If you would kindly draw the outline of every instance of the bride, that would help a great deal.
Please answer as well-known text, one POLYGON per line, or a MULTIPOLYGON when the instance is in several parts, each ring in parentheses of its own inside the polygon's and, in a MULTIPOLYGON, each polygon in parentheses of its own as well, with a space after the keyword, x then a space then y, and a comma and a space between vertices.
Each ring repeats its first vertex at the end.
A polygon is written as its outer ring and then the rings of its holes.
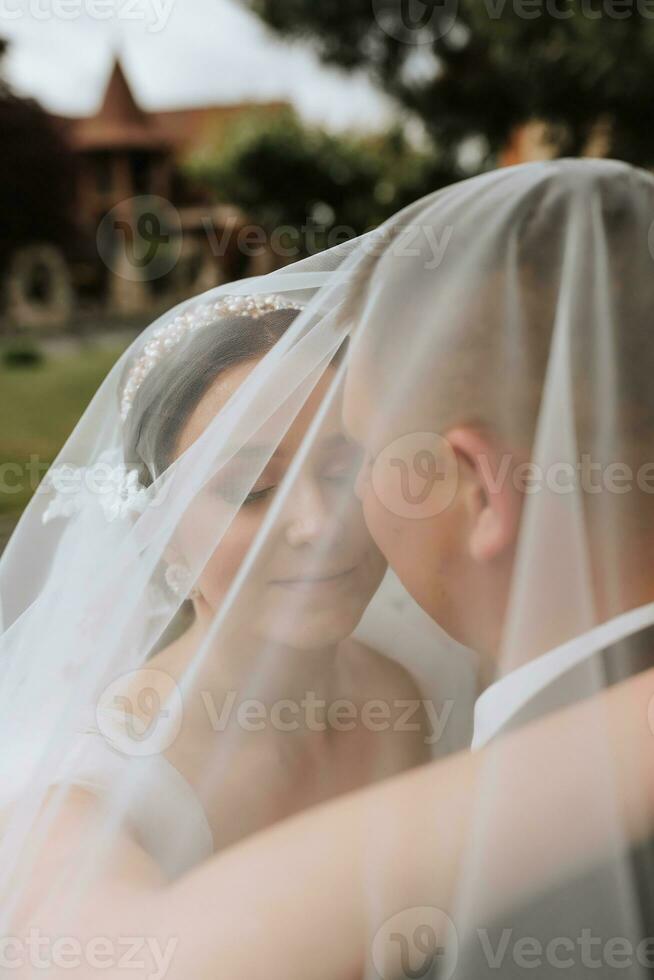
MULTIPOLYGON (((139 845, 171 875, 246 835, 314 803, 389 775, 427 759, 426 730, 417 723, 400 732, 391 724, 383 732, 362 724, 362 710, 371 699, 389 705, 421 702, 417 687, 403 668, 350 636, 384 575, 385 561, 367 532, 356 496, 343 494, 355 477, 361 455, 345 436, 338 402, 333 404, 274 534, 268 538, 266 558, 250 581, 247 608, 230 619, 184 696, 183 720, 154 761, 156 769, 147 804, 137 797, 126 815, 139 845), (256 683, 257 660, 266 656, 265 677, 256 683), (315 706, 312 719, 299 712, 303 704, 315 706), (339 705, 350 708, 349 722, 338 716, 339 705), (317 569, 317 555, 329 567, 317 569)), ((106 785, 116 766, 116 751, 143 751, 145 734, 151 742, 162 704, 180 686, 262 522, 269 503, 304 438, 341 356, 339 352, 284 434, 208 560, 195 584, 188 581, 196 536, 217 523, 226 507, 238 502, 236 484, 244 464, 235 456, 197 495, 167 548, 163 580, 190 609, 180 635, 148 657, 146 669, 130 671, 104 694, 95 723, 85 733, 96 750, 71 777, 81 801, 100 779, 106 785)), ((281 296, 242 296, 214 303, 211 330, 190 331, 185 343, 171 344, 177 329, 174 319, 164 325, 158 339, 158 356, 145 372, 143 358, 128 367, 120 404, 126 460, 132 460, 142 488, 149 486, 188 450, 294 320, 301 306, 281 296)), ((45 524, 59 513, 51 506, 45 524)))
MULTIPOLYGON (((24 976, 29 930, 75 939, 79 976, 94 976, 93 940, 102 934, 110 948, 104 972, 118 976, 120 937, 141 937, 138 965, 144 977, 512 976, 537 966, 539 976, 559 976, 564 959, 576 976, 643 975, 651 932, 644 853, 652 828, 651 216, 654 178, 613 160, 530 164, 473 178, 412 204, 371 236, 246 286, 257 297, 272 291, 303 299, 304 309, 234 390, 224 378, 188 430, 173 425, 169 456, 148 437, 148 413, 166 430, 168 400, 186 387, 174 367, 154 385, 156 371, 175 348, 181 354, 213 321, 206 307, 190 317, 185 310, 172 337, 155 325, 114 371, 62 454, 63 461, 96 463, 135 422, 129 462, 143 460, 148 474, 132 470, 105 506, 83 493, 58 507, 65 520, 40 526, 45 503, 33 501, 0 566, 0 593, 6 615, 1 730, 7 740, 41 730, 28 785, 9 811, 0 843, 5 935, 14 940, 24 976), (366 455, 354 483, 369 531, 412 597, 460 642, 476 652, 488 688, 477 703, 474 751, 418 767, 380 784, 324 801, 171 876, 139 846, 129 824, 147 802, 161 738, 177 732, 198 685, 209 687, 223 644, 247 626, 238 695, 276 693, 278 660, 269 645, 292 635, 303 652, 314 622, 328 622, 310 590, 267 586, 289 576, 278 564, 293 500, 312 496, 307 482, 337 420, 366 455), (101 703, 121 672, 160 663, 157 645, 180 609, 160 588, 160 576, 198 589, 207 600, 197 611, 206 624, 193 649, 181 651, 153 745, 135 750, 103 794, 85 794, 65 765, 53 790, 52 767, 67 762, 79 720, 90 703, 101 703), (312 405, 294 455, 224 592, 219 591, 230 538, 250 494, 307 406, 312 405), (33 576, 25 574, 25 562, 36 541, 44 562, 33 576), (448 243, 434 262, 434 239, 448 243)), ((327 579, 341 521, 325 522, 302 575, 327 579)), ((202 775, 224 771, 226 739, 203 743, 202 775)), ((168 831, 173 849, 195 835, 189 813, 168 831)), ((352 480, 329 501, 330 517, 352 507, 352 480)), ((348 560, 357 554, 355 538, 346 533, 348 560)), ((414 637, 407 627, 400 640, 407 653, 414 637)), ((227 744, 229 758, 238 759, 239 739, 227 744)))
MULTIPOLYGON (((165 755, 201 800, 210 828, 208 853, 309 805, 426 760, 425 729, 416 723, 410 730, 375 731, 361 723, 363 705, 372 698, 389 705, 408 700, 420 705, 419 689, 401 666, 351 637, 385 572, 385 561, 367 532, 356 496, 345 497, 358 469, 360 454, 344 434, 339 403, 333 403, 273 535, 268 537, 266 557, 249 583, 248 608, 234 616, 198 672, 185 700, 183 726, 165 755), (256 693, 260 717, 243 732, 237 719, 254 699, 256 693), (316 707, 314 722, 309 727, 297 713, 309 696, 316 707), (257 659, 266 656, 266 680, 253 688, 257 659), (356 724, 339 724, 338 703, 349 705, 356 724), (331 542, 318 575, 315 556, 327 541, 331 542), (230 746, 219 759, 219 737, 230 746), (220 735, 220 718, 229 716, 220 735)), ((138 362, 129 372, 122 401, 127 458, 142 466, 141 485, 149 485, 193 444, 296 317, 300 306, 275 295, 254 298, 245 296, 214 304, 212 329, 197 331, 185 345, 163 347, 176 325, 165 328, 159 338, 161 357, 141 381, 138 362)), ((148 659, 146 671, 137 671, 124 689, 111 688, 147 730, 154 720, 146 707, 164 702, 173 684, 181 683, 252 543, 269 505, 319 408, 342 354, 340 350, 279 442, 190 591, 192 626, 148 659)), ((236 456, 201 490, 169 546, 165 577, 181 595, 195 536, 216 523, 227 505, 233 504, 243 463, 236 456)), ((165 861, 171 841, 163 840, 157 848, 165 861)), ((157 824, 146 829, 150 836, 157 833, 157 824)), ((263 442, 266 426, 257 435, 263 442)))

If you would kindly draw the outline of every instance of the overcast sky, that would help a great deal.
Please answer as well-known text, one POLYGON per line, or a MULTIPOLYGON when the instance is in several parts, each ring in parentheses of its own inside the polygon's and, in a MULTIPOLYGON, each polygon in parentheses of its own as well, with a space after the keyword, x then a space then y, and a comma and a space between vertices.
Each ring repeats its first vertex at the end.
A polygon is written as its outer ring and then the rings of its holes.
POLYGON ((382 125, 392 115, 392 108, 362 76, 354 78, 321 66, 310 50, 280 41, 235 0, 0 0, 0 34, 12 42, 6 65, 9 80, 19 92, 36 96, 48 109, 74 115, 91 113, 97 106, 109 72, 114 50, 119 49, 130 82, 140 102, 151 109, 255 99, 290 98, 305 117, 335 128, 371 129, 382 125))

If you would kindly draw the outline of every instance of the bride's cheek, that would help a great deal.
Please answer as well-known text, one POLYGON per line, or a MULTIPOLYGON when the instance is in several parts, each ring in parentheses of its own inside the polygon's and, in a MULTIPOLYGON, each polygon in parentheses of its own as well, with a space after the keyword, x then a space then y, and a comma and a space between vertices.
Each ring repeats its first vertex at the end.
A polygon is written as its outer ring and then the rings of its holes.
POLYGON ((209 501, 197 501, 181 523, 176 536, 180 548, 191 567, 203 568, 198 577, 198 584, 203 595, 212 604, 220 601, 233 581, 255 537, 258 523, 242 511, 234 515, 232 506, 217 499, 209 501))
MULTIPOLYGON (((209 600, 219 601, 228 590, 249 553, 262 519, 261 515, 251 514, 242 509, 233 519, 229 527, 215 548, 203 571, 202 580, 209 600)), ((260 575, 261 558, 255 557, 252 570, 248 575, 251 585, 255 587, 260 575)))

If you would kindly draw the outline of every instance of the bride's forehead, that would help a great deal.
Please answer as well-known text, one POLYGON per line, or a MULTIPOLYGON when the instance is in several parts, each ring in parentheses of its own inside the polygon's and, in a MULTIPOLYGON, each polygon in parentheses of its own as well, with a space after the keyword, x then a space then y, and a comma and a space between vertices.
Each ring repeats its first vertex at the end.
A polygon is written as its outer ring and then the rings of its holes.
POLYGON ((308 430, 318 415, 321 417, 319 427, 311 437, 310 453, 315 446, 318 450, 325 444, 334 442, 336 435, 344 436, 342 417, 342 396, 340 392, 331 393, 329 385, 323 380, 311 391, 289 424, 289 406, 285 403, 272 412, 257 431, 256 441, 267 441, 273 445, 276 441, 282 449, 293 454, 306 437, 308 430))
POLYGON ((221 372, 208 388, 182 427, 177 445, 178 452, 182 452, 192 444, 201 435, 244 382, 257 365, 255 360, 233 365, 221 372))
MULTIPOLYGON (((313 440, 319 450, 328 442, 333 443, 336 435, 343 433, 341 409, 342 395, 340 391, 332 392, 334 370, 327 369, 298 407, 292 405, 293 392, 288 392, 288 397, 279 404, 277 400, 261 407, 259 414, 261 422, 249 442, 258 446, 268 446, 272 449, 278 448, 281 455, 292 455, 300 445, 317 413, 321 414, 321 425, 313 440)), ((257 361, 236 364, 224 371, 207 390, 183 427, 178 444, 178 453, 182 452, 200 437, 220 413, 256 367, 257 361)))

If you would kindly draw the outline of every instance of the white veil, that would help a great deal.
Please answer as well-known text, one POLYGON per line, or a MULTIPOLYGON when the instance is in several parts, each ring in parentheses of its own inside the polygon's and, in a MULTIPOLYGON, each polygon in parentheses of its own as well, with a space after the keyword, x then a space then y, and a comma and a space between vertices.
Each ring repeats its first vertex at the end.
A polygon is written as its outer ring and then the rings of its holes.
POLYGON ((305 808, 410 768, 461 744, 471 693, 470 650, 479 662, 481 683, 530 676, 524 683, 490 688, 499 720, 483 756, 483 779, 464 817, 467 830, 455 896, 445 916, 456 938, 442 934, 443 909, 412 904, 379 923, 388 864, 403 830, 371 813, 366 899, 371 929, 367 976, 427 976, 445 945, 439 976, 518 976, 537 965, 539 977, 560 975, 563 947, 575 976, 612 975, 616 938, 625 940, 621 975, 640 978, 649 968, 635 953, 647 932, 647 905, 619 804, 624 784, 648 801, 644 758, 626 775, 613 769, 614 732, 595 698, 566 753, 579 758, 591 810, 557 826, 534 819, 521 840, 511 833, 516 810, 529 809, 533 785, 544 782, 565 801, 568 787, 553 768, 516 786, 514 773, 524 771, 517 738, 504 753, 501 732, 585 699, 648 664, 654 521, 648 467, 654 424, 652 341, 654 177, 615 161, 560 161, 513 167, 456 184, 414 203, 373 233, 269 275, 223 285, 167 313, 148 327, 111 371, 30 503, 0 560, 0 818, 0 926, 8 935, 47 858, 48 836, 72 789, 82 787, 100 801, 69 860, 37 890, 38 904, 61 929, 112 864, 112 847, 123 834, 140 848, 156 882, 174 880, 216 852, 305 808), (434 665, 461 667, 449 689, 423 690, 434 665), (601 935, 600 968, 582 959, 586 928, 601 935), (624 638, 633 634, 645 643, 639 668, 624 638), (578 647, 577 639, 616 620, 616 627, 578 647), (640 618, 621 630, 622 616, 640 608, 640 618), (615 674, 595 655, 609 647, 615 674))
MULTIPOLYGON (((345 400, 348 427, 369 447, 369 489, 361 492, 367 523, 406 587, 444 628, 477 651, 487 683, 476 707, 475 747, 487 745, 473 805, 459 816, 466 823, 465 854, 448 909, 412 909, 397 916, 394 934, 408 937, 401 962, 407 976, 442 958, 437 976, 560 976, 649 975, 652 963, 651 825, 637 841, 627 826, 635 813, 644 818, 650 799, 649 757, 642 753, 617 766, 616 746, 652 726, 645 710, 615 721, 597 694, 654 665, 652 534, 652 436, 654 432, 652 312, 654 181, 650 174, 615 161, 563 160, 511 167, 460 183, 407 209, 387 228, 390 245, 360 266, 350 309, 360 340, 352 356, 345 400), (563 721, 546 768, 530 767, 524 726, 584 701, 577 725, 563 721), (585 796, 583 811, 572 805, 575 781, 585 796)), ((387 839, 372 865, 386 868, 387 839)))

